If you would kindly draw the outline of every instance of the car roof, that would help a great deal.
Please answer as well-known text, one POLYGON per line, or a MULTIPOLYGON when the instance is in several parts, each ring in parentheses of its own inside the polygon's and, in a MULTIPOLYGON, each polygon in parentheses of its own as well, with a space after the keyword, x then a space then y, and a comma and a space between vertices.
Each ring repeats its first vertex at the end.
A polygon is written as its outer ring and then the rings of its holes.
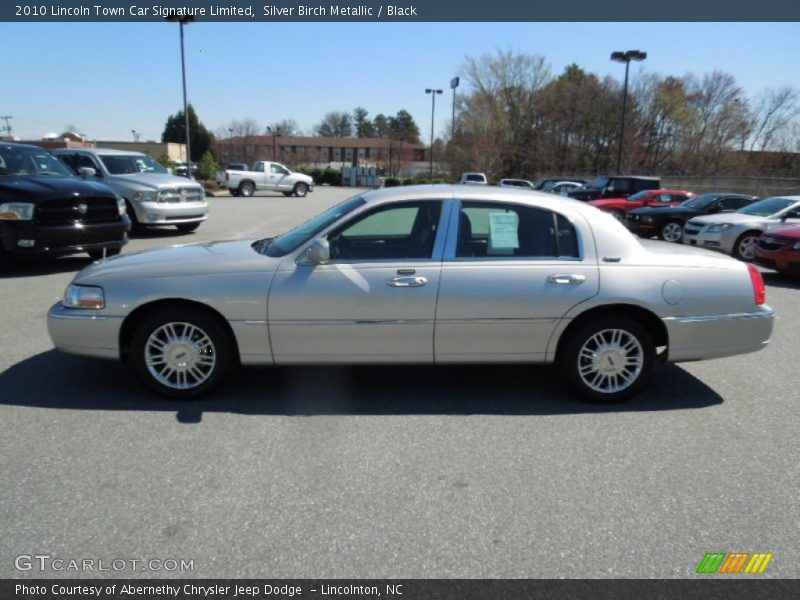
POLYGON ((141 156, 147 156, 146 154, 139 152, 122 150, 107 148, 70 148, 66 149, 59 149, 55 152, 61 153, 70 152, 81 152, 98 155, 111 155, 128 156, 132 155, 141 156))
POLYGON ((34 149, 39 150, 43 150, 47 151, 45 148, 31 144, 27 144, 8 141, 0 141, 0 146, 7 146, 12 147, 34 149))

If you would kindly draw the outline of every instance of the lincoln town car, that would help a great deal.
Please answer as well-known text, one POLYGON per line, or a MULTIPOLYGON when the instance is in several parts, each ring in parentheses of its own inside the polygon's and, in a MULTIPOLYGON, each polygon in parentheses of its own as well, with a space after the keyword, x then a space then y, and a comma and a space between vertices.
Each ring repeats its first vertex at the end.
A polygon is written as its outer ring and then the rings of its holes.
POLYGON ((356 364, 553 363, 564 380, 587 398, 609 402, 625 399, 642 389, 659 364, 730 356, 760 350, 769 342, 775 313, 765 302, 764 282, 754 267, 714 252, 655 242, 644 245, 613 217, 585 203, 544 193, 485 186, 442 185, 382 189, 352 197, 278 237, 186 245, 123 255, 95 262, 77 274, 48 316, 48 329, 57 349, 69 353, 125 361, 145 384, 166 396, 196 398, 220 384, 236 365, 356 364))

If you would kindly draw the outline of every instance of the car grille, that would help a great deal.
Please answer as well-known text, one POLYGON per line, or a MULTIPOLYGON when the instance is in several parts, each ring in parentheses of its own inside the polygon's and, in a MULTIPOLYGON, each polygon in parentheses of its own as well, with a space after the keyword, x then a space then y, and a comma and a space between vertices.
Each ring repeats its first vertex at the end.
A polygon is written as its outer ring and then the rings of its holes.
POLYGON ((684 228, 684 233, 688 235, 696 235, 700 233, 700 229, 693 228, 688 225, 684 228))
POLYGON ((791 240, 785 238, 773 237, 764 237, 762 236, 757 243, 757 247, 765 251, 772 252, 778 251, 791 241, 791 240))
POLYGON ((54 226, 78 224, 84 224, 120 221, 119 209, 116 198, 100 197, 93 197, 87 198, 75 197, 73 198, 60 198, 44 200, 36 204, 34 224, 44 226, 54 226))
POLYGON ((169 203, 194 202, 200 202, 204 197, 204 193, 201 188, 191 187, 185 187, 181 188, 172 188, 161 191, 159 195, 159 201, 169 203))
POLYGON ((640 216, 639 215, 627 214, 626 216, 627 220, 632 221, 638 221, 640 220, 640 216))

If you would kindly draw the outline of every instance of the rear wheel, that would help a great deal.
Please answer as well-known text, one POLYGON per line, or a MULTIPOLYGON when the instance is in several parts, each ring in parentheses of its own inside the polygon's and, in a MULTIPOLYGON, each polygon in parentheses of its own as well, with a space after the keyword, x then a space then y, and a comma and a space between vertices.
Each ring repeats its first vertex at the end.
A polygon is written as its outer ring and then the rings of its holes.
POLYGON ((176 227, 179 231, 188 233, 196 230, 199 226, 201 222, 194 222, 192 223, 185 223, 177 224, 176 227))
POLYGON ((306 197, 308 190, 308 186, 304 183, 301 182, 294 185, 294 194, 298 197, 306 197))
POLYGON ((238 189, 229 189, 230 196, 237 197, 239 196, 239 192, 238 189))
POLYGON ((255 191, 255 186, 249 182, 245 182, 239 185, 238 191, 240 196, 245 197, 252 197, 255 191))
POLYGON ((681 241, 683 234, 683 224, 679 221, 669 221, 662 226, 659 231, 659 238, 665 241, 673 243, 677 243, 681 241))
POLYGON ((144 383, 161 394, 180 399, 196 398, 208 392, 220 383, 232 365, 233 345, 227 332, 217 319, 202 311, 190 308, 167 308, 148 317, 138 325, 132 339, 130 359, 133 370, 144 383))
POLYGON ((741 235, 737 240, 734 246, 733 253, 735 258, 747 262, 751 262, 754 258, 756 245, 761 233, 757 231, 750 231, 741 235))
POLYGON ((640 390, 652 376, 655 362, 655 347, 649 332, 636 321, 621 317, 605 317, 582 325, 570 333, 559 354, 558 365, 562 375, 580 394, 594 401, 609 403, 625 400, 640 390))

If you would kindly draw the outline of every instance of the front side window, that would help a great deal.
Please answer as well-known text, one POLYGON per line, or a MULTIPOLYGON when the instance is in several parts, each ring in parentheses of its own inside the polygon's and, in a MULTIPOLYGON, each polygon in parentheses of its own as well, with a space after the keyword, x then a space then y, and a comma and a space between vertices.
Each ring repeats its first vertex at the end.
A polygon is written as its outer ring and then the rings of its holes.
POLYGON ((380 207, 362 214, 328 236, 331 260, 350 260, 423 259, 431 257, 438 227, 441 208, 441 201, 423 201, 419 202, 398 203, 380 207))
POLYGON ((281 166, 282 165, 272 164, 270 168, 270 169, 272 173, 277 174, 284 175, 289 174, 288 170, 281 166))
POLYGON ((464 202, 459 221, 459 229, 456 256, 460 258, 506 257, 555 258, 579 258, 577 233, 573 225, 562 215, 546 210, 518 205, 469 202, 464 202))

